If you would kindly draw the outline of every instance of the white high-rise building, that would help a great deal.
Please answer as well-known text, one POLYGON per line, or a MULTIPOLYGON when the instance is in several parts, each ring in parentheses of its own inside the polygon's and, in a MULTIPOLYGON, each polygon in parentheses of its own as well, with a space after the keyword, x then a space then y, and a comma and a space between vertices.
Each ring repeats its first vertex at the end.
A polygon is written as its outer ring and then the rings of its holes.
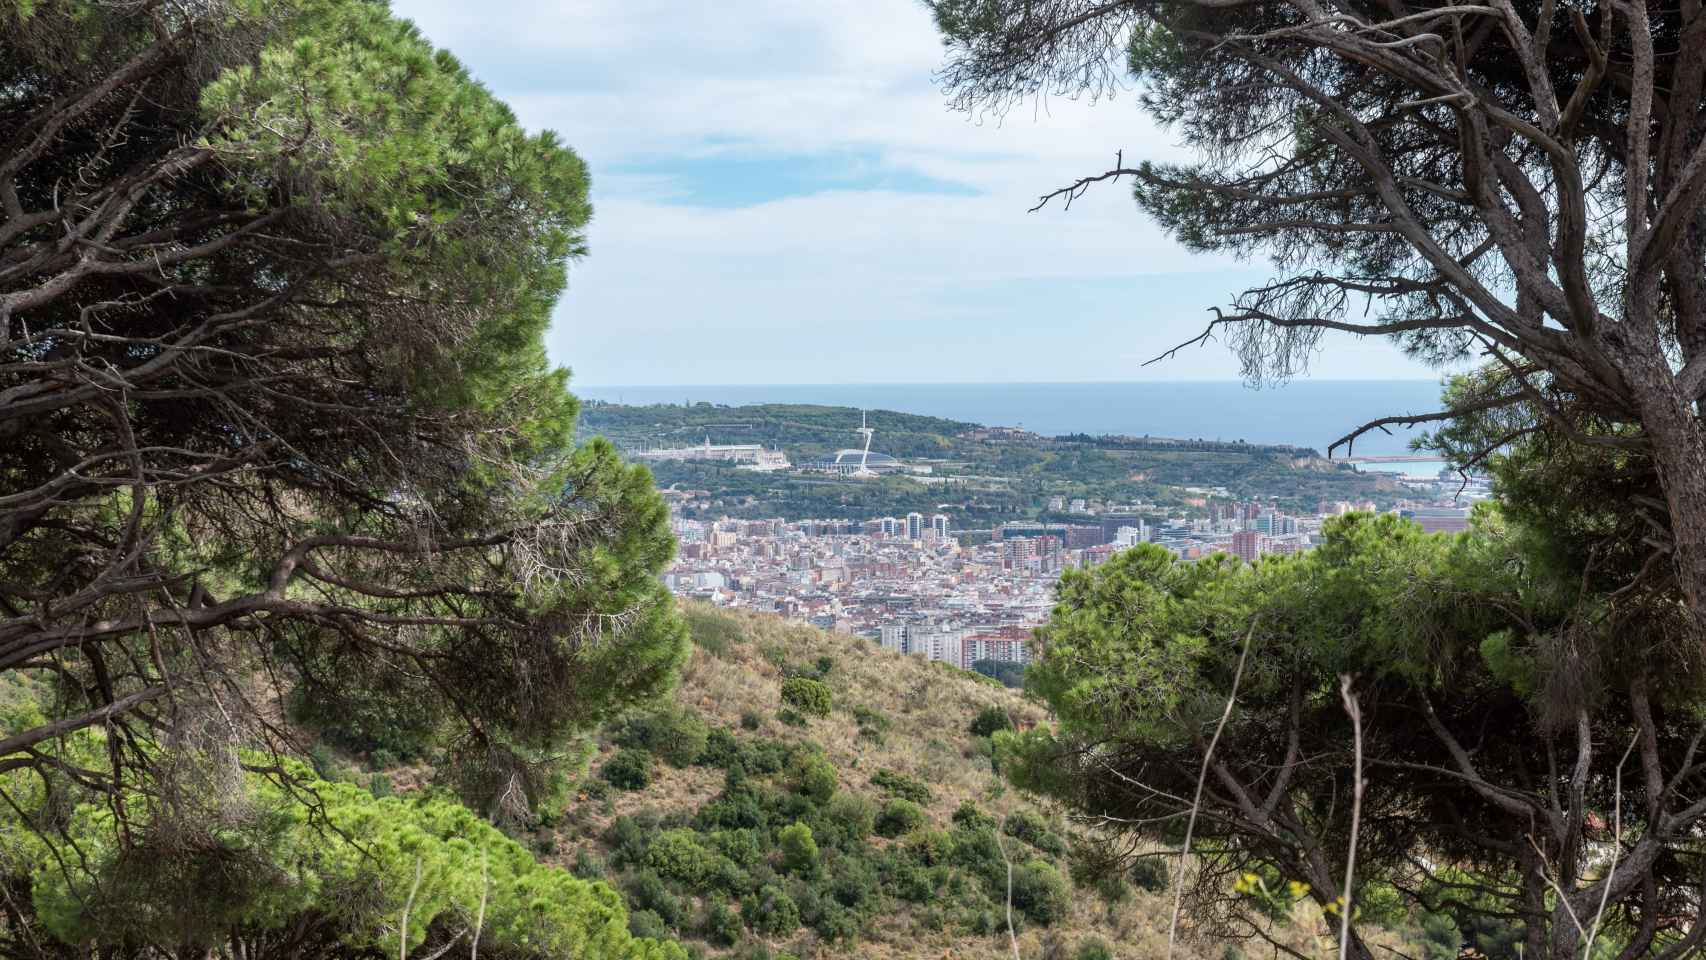
POLYGON ((906 535, 909 540, 921 540, 923 535, 923 527, 924 519, 922 513, 912 512, 906 516, 906 535))
POLYGON ((931 527, 938 538, 945 539, 948 537, 949 529, 949 517, 942 514, 934 514, 931 519, 931 527))
POLYGON ((882 647, 900 652, 906 652, 907 646, 907 626, 903 623, 891 623, 882 625, 879 629, 880 635, 880 643, 882 647))

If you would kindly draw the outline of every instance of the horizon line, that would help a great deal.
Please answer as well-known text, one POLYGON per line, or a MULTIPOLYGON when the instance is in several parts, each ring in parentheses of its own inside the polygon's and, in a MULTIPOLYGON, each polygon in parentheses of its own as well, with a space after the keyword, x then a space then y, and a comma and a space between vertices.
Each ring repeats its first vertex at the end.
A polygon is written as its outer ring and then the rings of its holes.
POLYGON ((1440 380, 1424 377, 1404 378, 1298 378, 1276 383, 1251 385, 1245 380, 1234 378, 1204 378, 1153 380, 1002 380, 815 382, 764 382, 676 383, 579 383, 571 380, 570 389, 700 389, 704 388, 831 387, 1007 386, 1171 385, 1184 384, 1239 384, 1254 390, 1281 389, 1295 384, 1318 383, 1350 384, 1387 383, 1425 383, 1440 385, 1440 380))

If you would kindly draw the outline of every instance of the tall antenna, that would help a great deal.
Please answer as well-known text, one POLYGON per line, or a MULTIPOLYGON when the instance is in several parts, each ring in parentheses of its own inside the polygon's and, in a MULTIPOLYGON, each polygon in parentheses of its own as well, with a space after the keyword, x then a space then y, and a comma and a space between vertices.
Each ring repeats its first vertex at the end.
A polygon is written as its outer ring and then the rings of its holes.
POLYGON ((853 472, 852 476, 862 478, 876 475, 868 468, 867 463, 874 429, 869 427, 866 418, 866 412, 861 410, 861 426, 856 432, 862 435, 864 439, 864 444, 859 467, 853 472))

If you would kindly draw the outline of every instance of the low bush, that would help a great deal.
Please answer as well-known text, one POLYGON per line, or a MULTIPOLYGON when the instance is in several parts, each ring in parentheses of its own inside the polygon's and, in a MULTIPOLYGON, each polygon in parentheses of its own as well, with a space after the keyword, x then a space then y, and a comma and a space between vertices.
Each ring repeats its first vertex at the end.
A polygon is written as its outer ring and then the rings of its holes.
POLYGON ((759 936, 778 937, 791 935, 800 926, 800 911, 795 902, 781 889, 773 885, 764 885, 759 890, 744 897, 741 902, 741 917, 747 927, 759 936))
POLYGON ((742 921, 720 900, 712 899, 707 901, 699 925, 702 935, 710 942, 721 947, 732 947, 741 940, 743 929, 742 921))
POLYGON ((913 801, 902 799, 892 799, 883 805, 876 818, 874 829, 878 835, 886 837, 899 837, 920 827, 925 821, 924 809, 913 801))
POLYGON ((797 759, 793 772, 792 779, 797 791, 817 804, 826 804, 834 794, 839 784, 839 777, 836 768, 826 757, 814 756, 797 759))
POLYGON ((1065 846, 1061 839, 1050 830, 1043 818, 1029 811, 1019 810, 1009 815, 1003 825, 1003 832, 1030 845, 1043 852, 1058 857, 1065 852, 1065 846))
POLYGON ((695 888, 711 877, 718 864, 718 855, 704 845, 698 833, 685 827, 665 831, 654 837, 646 849, 645 864, 666 880, 673 880, 695 888))
POLYGON ((871 784, 880 789, 889 796, 908 800, 921 805, 927 805, 932 802, 933 794, 929 786, 914 778, 887 768, 877 770, 870 780, 871 784))
POLYGON ((625 748, 618 751, 610 760, 606 761, 600 771, 600 776, 614 786, 626 790, 638 790, 647 787, 651 780, 653 757, 648 751, 638 749, 625 748))
POLYGON ((633 875, 625 886, 626 901, 631 909, 651 912, 670 928, 678 927, 686 918, 686 903, 672 892, 656 872, 649 870, 642 870, 633 875))
POLYGON ((834 796, 824 808, 819 819, 833 826, 843 839, 835 846, 849 846, 865 841, 874 831, 877 811, 875 805, 864 797, 845 793, 834 796))
POLYGON ((750 731, 754 731, 758 730, 761 724, 761 718, 757 713, 750 711, 743 711, 740 718, 740 724, 743 729, 750 731))
POLYGON ((1064 918, 1070 908, 1070 895, 1066 881, 1053 867, 1041 860, 1033 860, 1014 868, 1012 876, 1012 900, 1014 908, 1039 925, 1050 925, 1064 918))
POLYGON ((726 770, 742 761, 743 751, 737 738, 725 728, 715 728, 708 732, 705 744, 695 762, 700 765, 726 770))
POLYGON ((785 872, 803 877, 815 876, 819 866, 819 850, 809 826, 803 823, 794 823, 778 832, 778 844, 781 851, 781 866, 785 872))
POLYGON ((991 737, 995 732, 1012 729, 1012 722, 1006 710, 1000 707, 991 705, 983 708, 976 716, 969 727, 969 732, 975 737, 991 737))
POLYGON ((646 750, 673 766, 684 767, 696 762, 706 749, 710 729, 697 717, 674 706, 665 706, 631 714, 618 721, 614 734, 615 741, 619 746, 646 750))
POLYGON ((657 913, 646 909, 631 911, 628 918, 628 929, 633 936, 661 940, 668 940, 672 933, 671 929, 657 913))
POLYGON ((1115 960, 1112 951, 1108 944, 1099 938, 1092 937, 1080 942, 1073 955, 1073 960, 1115 960))
POLYGON ((781 689, 782 702, 808 716, 827 717, 832 709, 833 697, 829 687, 821 681, 805 677, 793 677, 783 682, 781 689))
POLYGON ((955 825, 971 830, 993 830, 997 824, 994 818, 986 814, 971 801, 964 800, 952 816, 952 820, 955 825))

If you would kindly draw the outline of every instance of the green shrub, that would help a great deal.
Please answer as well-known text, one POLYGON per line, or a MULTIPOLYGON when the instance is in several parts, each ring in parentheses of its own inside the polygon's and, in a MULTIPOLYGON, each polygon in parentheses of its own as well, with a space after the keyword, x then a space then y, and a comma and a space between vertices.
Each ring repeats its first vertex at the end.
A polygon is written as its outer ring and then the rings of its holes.
POLYGON ((823 811, 823 819, 835 825, 848 841, 855 843, 865 840, 875 829, 876 806, 864 797, 848 794, 841 794, 832 798, 823 811))
POLYGON ((754 831, 750 829, 720 829, 710 834, 708 838, 713 848, 733 862, 744 868, 751 868, 763 859, 764 851, 754 831))
POLYGON ((617 723, 614 739, 619 746, 646 750, 673 766, 684 767, 697 761, 707 746, 709 729, 698 717, 671 705, 630 714, 617 723))
POLYGON ((948 863, 952 853, 952 841, 948 834, 937 830, 922 830, 914 833, 906 845, 906 853, 916 861, 927 866, 935 866, 948 863))
POLYGON ((925 818, 924 810, 917 803, 903 799, 892 799, 884 804, 876 818, 874 830, 878 835, 886 837, 897 837, 910 832, 923 825, 925 818))
POLYGON ((810 827, 803 823, 795 822, 778 832, 778 844, 781 851, 781 867, 785 872, 804 877, 815 876, 819 865, 819 850, 810 827))
POLYGON ((742 764, 748 772, 759 775, 772 774, 780 771, 787 765, 790 752, 786 744, 773 740, 760 738, 750 742, 743 751, 742 764))
POLYGON ((1036 923, 1046 926, 1065 918, 1070 906, 1070 897, 1066 881, 1053 867, 1041 860, 1032 860, 1013 869, 1012 882, 1012 900, 1014 908, 1036 923))
POLYGON ((828 655, 820 655, 814 663, 817 674, 821 677, 826 677, 832 672, 835 665, 835 661, 833 657, 828 655))
POLYGON ((659 915, 652 910, 642 909, 630 913, 628 919, 628 929, 633 936, 661 940, 669 939, 673 932, 659 915))
POLYGON ((695 888, 703 883, 714 873, 719 857, 701 842, 700 836, 691 829, 678 828, 664 831, 651 840, 646 852, 645 863, 664 879, 677 881, 695 888))
POLYGON ((581 848, 576 851, 575 855, 568 868, 572 874, 581 879, 602 879, 608 875, 608 867, 604 860, 585 848, 581 848))
POLYGON ((1003 832, 1030 845, 1043 852, 1055 856, 1065 853, 1065 846, 1061 839, 1049 830, 1047 823, 1038 815, 1029 811, 1019 810, 1009 815, 1003 826, 1003 832))
POLYGON ((833 700, 829 687, 821 681, 805 677, 794 677, 785 681, 780 689, 782 702, 796 709, 802 714, 818 717, 827 717, 831 711, 833 700))
POLYGON ((985 813, 969 800, 964 800, 952 816, 953 823, 969 830, 993 830, 996 825, 995 819, 985 813))
POLYGON ((809 725, 809 719, 797 710, 791 707, 785 706, 778 710, 776 716, 778 721, 787 726, 804 728, 809 725))
POLYGON ((729 730, 722 728, 715 728, 708 732, 704 748, 695 760, 696 764, 725 770, 740 763, 742 758, 742 749, 738 740, 729 730))
POLYGON ((642 865, 648 845, 657 828, 657 818, 655 813, 644 812, 636 815, 626 815, 616 818, 606 832, 604 841, 611 848, 610 861, 612 867, 619 869, 625 867, 642 865))
POLYGON ((712 899, 707 901, 700 923, 701 932, 705 939, 718 946, 729 947, 734 945, 741 939, 743 926, 740 920, 721 900, 712 899))
POLYGON ((1095 937, 1091 937, 1080 942, 1074 954, 1074 960, 1114 960, 1112 950, 1105 941, 1095 937))
POLYGON ((650 784, 653 759, 651 754, 644 750, 625 748, 620 750, 601 767, 600 776, 614 786, 626 790, 636 790, 644 788, 650 784))
POLYGON ((761 718, 757 713, 750 711, 743 711, 740 718, 740 724, 743 729, 750 731, 754 731, 758 730, 761 724, 761 718))
POLYGON ((658 874, 650 870, 641 870, 624 885, 627 902, 632 909, 648 911, 659 917, 664 924, 671 928, 679 927, 686 917, 686 905, 682 899, 671 892, 658 874))
POLYGON ((997 706, 987 706, 980 711, 969 726, 969 732, 975 737, 991 737, 995 732, 1012 729, 1012 722, 1006 710, 997 706))
POLYGON ((746 896, 741 903, 741 916, 747 927, 761 936, 780 937, 792 934, 800 926, 800 913, 797 905, 784 891, 773 885, 764 885, 757 891, 746 896))
POLYGON ((851 910, 859 912, 867 912, 876 906, 881 894, 880 876, 875 866, 870 860, 860 856, 843 856, 834 860, 830 866, 829 892, 837 902, 851 910))
POLYGON ((815 756, 802 759, 796 762, 792 778, 797 791, 817 804, 826 803, 833 795, 839 783, 838 771, 826 757, 815 756))
POLYGON ((929 786, 914 778, 890 769, 879 769, 870 779, 871 784, 879 788, 887 795, 911 801, 918 804, 927 805, 933 801, 933 795, 929 786))

